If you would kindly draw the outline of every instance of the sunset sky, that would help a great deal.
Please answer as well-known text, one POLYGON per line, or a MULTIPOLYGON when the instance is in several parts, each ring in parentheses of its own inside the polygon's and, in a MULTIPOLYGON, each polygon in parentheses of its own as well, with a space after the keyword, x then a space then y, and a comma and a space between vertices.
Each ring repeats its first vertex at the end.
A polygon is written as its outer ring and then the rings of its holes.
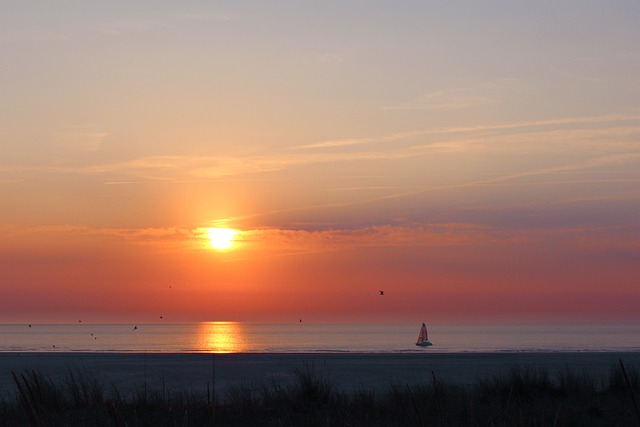
POLYGON ((141 322, 227 320, 251 321, 456 322, 479 321, 640 321, 640 1, 321 1, 54 1, 42 2, 6 1, 0 9, 0 322, 141 322), (214 249, 208 236, 212 227, 237 230, 230 249, 214 249))

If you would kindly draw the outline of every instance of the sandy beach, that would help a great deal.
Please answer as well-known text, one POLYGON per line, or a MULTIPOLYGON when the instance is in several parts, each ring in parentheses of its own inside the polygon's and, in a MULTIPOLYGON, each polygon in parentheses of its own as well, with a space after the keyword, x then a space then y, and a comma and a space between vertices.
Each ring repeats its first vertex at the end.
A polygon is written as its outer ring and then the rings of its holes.
POLYGON ((606 376, 621 358, 628 367, 640 367, 640 353, 485 353, 457 354, 141 354, 73 353, 0 353, 0 399, 11 399, 15 397, 16 388, 10 371, 34 370, 54 380, 61 380, 72 371, 76 375, 80 369, 102 380, 107 391, 114 387, 126 396, 146 383, 149 390, 190 391, 206 393, 208 387, 215 383, 216 398, 223 400, 232 386, 256 386, 273 381, 282 382, 294 379, 294 369, 312 369, 325 376, 340 389, 348 392, 364 388, 383 391, 395 383, 410 384, 432 380, 432 371, 439 380, 464 384, 473 383, 476 379, 509 372, 515 365, 547 369, 551 374, 567 368, 576 373, 588 373, 595 377, 606 376))

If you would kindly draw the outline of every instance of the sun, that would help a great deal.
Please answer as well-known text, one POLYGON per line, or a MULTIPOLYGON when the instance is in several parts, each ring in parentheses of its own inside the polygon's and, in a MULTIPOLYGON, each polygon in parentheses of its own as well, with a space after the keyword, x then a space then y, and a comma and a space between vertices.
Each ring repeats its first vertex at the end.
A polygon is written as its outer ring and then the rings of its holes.
POLYGON ((238 231, 228 228, 208 228, 207 233, 209 240, 210 244, 214 249, 219 250, 226 250, 231 249, 234 244, 234 239, 238 231))

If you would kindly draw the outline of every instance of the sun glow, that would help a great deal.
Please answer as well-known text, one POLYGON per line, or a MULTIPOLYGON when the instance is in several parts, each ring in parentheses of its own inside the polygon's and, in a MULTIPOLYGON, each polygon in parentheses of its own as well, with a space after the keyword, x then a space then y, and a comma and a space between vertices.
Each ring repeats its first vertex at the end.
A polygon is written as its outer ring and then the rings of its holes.
POLYGON ((228 228, 208 228, 207 233, 209 240, 210 244, 214 249, 219 250, 227 250, 232 248, 234 244, 234 239, 238 231, 228 228))
POLYGON ((204 322, 199 329, 198 334, 198 341, 197 348, 202 351, 217 353, 231 353, 242 352, 246 350, 246 346, 244 343, 244 332, 243 327, 240 323, 232 322, 204 322))

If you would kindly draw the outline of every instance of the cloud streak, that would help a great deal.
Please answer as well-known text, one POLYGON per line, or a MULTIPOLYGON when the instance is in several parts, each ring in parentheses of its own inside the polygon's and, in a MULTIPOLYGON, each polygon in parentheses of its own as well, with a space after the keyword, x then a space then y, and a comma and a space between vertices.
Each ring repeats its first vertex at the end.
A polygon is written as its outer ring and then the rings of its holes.
MULTIPOLYGON (((297 146, 292 150, 313 151, 308 153, 292 153, 287 150, 264 155, 217 156, 161 155, 148 156, 121 162, 97 164, 84 166, 0 166, 0 171, 7 174, 23 171, 28 172, 82 174, 90 175, 121 174, 135 178, 124 182, 136 182, 142 180, 172 181, 177 180, 210 179, 281 171, 290 167, 303 165, 346 161, 392 159, 399 160, 440 153, 480 151, 486 155, 494 152, 525 153, 547 151, 549 146, 556 150, 593 149, 600 155, 610 156, 607 152, 624 150, 639 151, 636 136, 640 134, 640 116, 612 115, 595 117, 583 117, 463 127, 434 129, 419 131, 394 133, 385 136, 354 139, 335 140, 297 146), (351 146, 365 147, 363 150, 340 152, 331 150, 351 146), (406 141, 402 144, 386 145, 381 147, 365 148, 372 144, 406 141), (421 138, 430 136, 448 137, 431 139, 421 143, 421 138), (593 128, 588 126, 609 124, 593 128), (497 134, 491 132, 512 131, 497 134)), ((107 136, 107 132, 76 132, 74 137, 87 149, 97 149, 107 136)))
MULTIPOLYGON (((464 223, 416 223, 408 225, 395 225, 385 224, 355 228, 331 228, 316 230, 271 228, 238 230, 237 239, 238 251, 264 251, 264 247, 269 246, 269 252, 301 253, 316 252, 327 252, 365 248, 455 247, 497 245, 517 245, 538 243, 548 241, 593 250, 629 249, 640 250, 640 235, 624 235, 613 233, 610 227, 585 228, 579 227, 516 229, 498 228, 482 224, 464 223)), ((5 251, 16 243, 37 236, 44 241, 65 237, 73 241, 94 240, 101 237, 116 242, 182 251, 186 248, 208 250, 207 228, 192 228, 171 227, 155 228, 100 228, 66 225, 55 226, 19 227, 5 225, 0 227, 5 243, 0 246, 5 251)))

